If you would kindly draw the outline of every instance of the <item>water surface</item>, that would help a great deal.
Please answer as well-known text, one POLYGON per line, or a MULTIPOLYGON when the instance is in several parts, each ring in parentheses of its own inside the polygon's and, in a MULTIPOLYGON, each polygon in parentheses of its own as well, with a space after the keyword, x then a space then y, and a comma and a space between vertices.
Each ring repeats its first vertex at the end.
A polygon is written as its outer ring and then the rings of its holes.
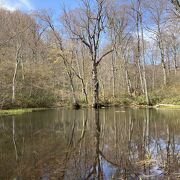
POLYGON ((177 179, 180 175, 180 110, 166 110, 144 109, 116 108, 98 110, 86 109, 77 110, 63 109, 49 110, 38 112, 28 113, 23 115, 4 117, 0 117, 0 179, 42 179, 46 180, 51 179, 79 180, 88 179, 172 179, 177 179))

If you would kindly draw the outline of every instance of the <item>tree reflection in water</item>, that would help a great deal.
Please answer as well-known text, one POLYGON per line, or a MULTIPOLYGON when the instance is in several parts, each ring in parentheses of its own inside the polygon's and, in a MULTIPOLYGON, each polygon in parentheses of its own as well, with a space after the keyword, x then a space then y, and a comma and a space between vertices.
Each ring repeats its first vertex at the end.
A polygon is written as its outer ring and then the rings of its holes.
POLYGON ((1 136, 0 145, 0 179, 11 179, 15 178, 26 179, 92 179, 168 179, 176 179, 179 177, 180 165, 180 112, 176 110, 130 109, 113 108, 96 110, 91 109, 77 110, 69 110, 61 109, 22 115, 23 116, 4 117, 0 119, 0 132, 1 136))

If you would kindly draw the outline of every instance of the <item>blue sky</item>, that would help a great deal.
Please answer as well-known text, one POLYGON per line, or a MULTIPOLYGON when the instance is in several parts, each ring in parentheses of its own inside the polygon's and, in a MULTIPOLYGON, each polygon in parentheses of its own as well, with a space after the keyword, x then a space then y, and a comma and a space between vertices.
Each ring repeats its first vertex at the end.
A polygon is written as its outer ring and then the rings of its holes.
MULTIPOLYGON (((67 6, 66 7, 68 6, 68 8, 73 8, 78 6, 80 2, 80 0, 0 0, 0 7, 3 8, 13 11, 18 9, 19 10, 20 10, 28 12, 34 10, 47 9, 52 10, 58 13, 60 11, 60 7, 64 4, 63 3, 67 6)), ((120 0, 121 3, 125 3, 126 2, 130 0, 120 0)))
POLYGON ((3 8, 13 11, 17 9, 24 11, 28 11, 27 12, 32 10, 49 9, 58 12, 60 8, 63 3, 64 2, 67 6, 72 8, 76 6, 78 4, 78 0, 0 0, 0 7, 3 8))
MULTIPOLYGON (((3 8, 13 11, 18 9, 26 12, 30 12, 34 10, 38 10, 45 9, 52 11, 53 11, 53 15, 55 15, 55 17, 59 17, 58 16, 61 12, 61 7, 63 4, 63 3, 69 8, 73 8, 78 6, 80 2, 80 0, 0 0, 0 7, 3 8)), ((144 34, 145 38, 149 41, 152 34, 149 34, 151 33, 145 31, 144 34)), ((124 3, 130 0, 119 0, 119 2, 124 3)))

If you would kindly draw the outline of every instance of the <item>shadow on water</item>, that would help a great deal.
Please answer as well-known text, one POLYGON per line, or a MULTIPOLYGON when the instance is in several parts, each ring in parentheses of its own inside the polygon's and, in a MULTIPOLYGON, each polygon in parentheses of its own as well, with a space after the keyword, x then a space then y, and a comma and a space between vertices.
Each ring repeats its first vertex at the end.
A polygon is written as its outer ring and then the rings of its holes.
POLYGON ((97 110, 89 109, 73 110, 67 109, 49 110, 42 112, 36 112, 18 116, 6 117, 1 117, 0 122, 0 179, 63 179, 67 180, 76 179, 152 179, 177 179, 180 175, 180 111, 176 110, 131 109, 117 108, 111 108, 97 110))

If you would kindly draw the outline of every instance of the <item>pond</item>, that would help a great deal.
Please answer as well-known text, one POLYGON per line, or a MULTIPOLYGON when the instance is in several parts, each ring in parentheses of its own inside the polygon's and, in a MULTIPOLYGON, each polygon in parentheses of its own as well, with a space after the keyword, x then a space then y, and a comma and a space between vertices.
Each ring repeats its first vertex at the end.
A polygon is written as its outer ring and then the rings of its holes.
POLYGON ((88 109, 75 110, 67 109, 58 109, 29 113, 16 116, 0 117, 0 179, 42 179, 44 180, 53 179, 77 180, 90 179, 177 179, 180 175, 180 110, 146 109, 116 108, 99 109, 98 110, 88 109))

